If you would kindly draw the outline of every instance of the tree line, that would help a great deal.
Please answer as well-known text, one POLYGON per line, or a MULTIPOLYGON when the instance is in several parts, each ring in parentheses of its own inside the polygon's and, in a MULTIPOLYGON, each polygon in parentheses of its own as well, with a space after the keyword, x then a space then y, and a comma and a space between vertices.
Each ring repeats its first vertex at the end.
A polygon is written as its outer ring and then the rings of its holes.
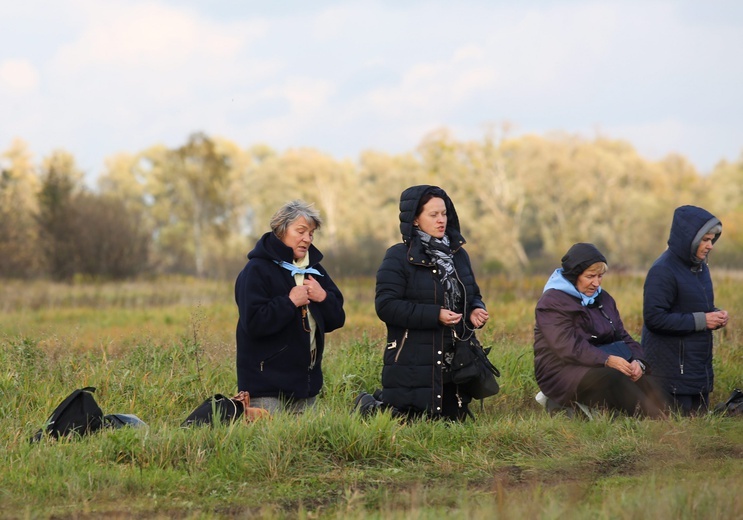
POLYGON ((704 206, 723 221, 723 237, 711 259, 718 265, 734 268, 743 266, 743 154, 735 163, 721 161, 709 175, 702 175, 682 155, 671 155, 657 162, 642 158, 628 142, 599 137, 588 139, 568 134, 532 135, 511 138, 489 132, 476 141, 458 141, 445 129, 428 134, 415 150, 397 155, 367 150, 355 160, 340 160, 309 147, 279 152, 265 145, 242 147, 228 139, 194 133, 179 147, 156 145, 139 152, 109 156, 94 188, 88 187, 72 153, 57 149, 36 164, 27 144, 17 139, 0 156, 0 277, 70 280, 79 277, 122 279, 163 274, 179 274, 231 279, 240 270, 255 239, 268 229, 269 218, 281 204, 296 197, 315 203, 325 222, 315 241, 326 256, 324 263, 339 276, 374 274, 387 247, 399 240, 398 202, 401 191, 412 184, 437 184, 453 198, 471 257, 480 274, 543 272, 555 267, 564 251, 575 241, 592 241, 606 254, 612 267, 646 270, 666 245, 673 209, 682 203, 704 206))

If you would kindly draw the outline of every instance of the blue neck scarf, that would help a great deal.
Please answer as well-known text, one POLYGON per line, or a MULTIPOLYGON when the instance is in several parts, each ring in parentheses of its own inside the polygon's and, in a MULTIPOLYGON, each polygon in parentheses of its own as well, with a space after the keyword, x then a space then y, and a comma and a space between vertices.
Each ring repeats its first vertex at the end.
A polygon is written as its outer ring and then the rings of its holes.
POLYGON ((296 266, 294 264, 284 261, 280 261, 274 260, 275 263, 286 270, 290 271, 291 275, 293 276, 297 274, 311 274, 321 276, 325 276, 317 270, 313 268, 309 267, 304 269, 296 266))
POLYGON ((553 273, 548 280, 543 290, 545 292, 550 289, 556 289, 575 297, 579 298, 581 301, 581 305, 586 306, 592 305, 601 292, 601 287, 599 286, 596 292, 591 296, 587 296, 584 294, 579 292, 575 286, 563 277, 563 268, 558 268, 553 273))

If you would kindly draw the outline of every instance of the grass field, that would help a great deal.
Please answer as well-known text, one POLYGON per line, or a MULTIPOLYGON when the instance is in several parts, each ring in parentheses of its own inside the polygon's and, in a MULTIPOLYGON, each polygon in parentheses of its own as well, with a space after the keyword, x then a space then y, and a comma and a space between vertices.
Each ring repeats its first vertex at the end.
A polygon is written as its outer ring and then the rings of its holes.
MULTIPOLYGON (((474 407, 478 420, 462 424, 422 421, 403 425, 384 413, 365 420, 349 413, 356 393, 379 387, 384 328, 373 312, 373 280, 338 280, 346 299, 347 327, 329 335, 324 367, 326 384, 316 409, 299 417, 279 415, 266 422, 188 429, 178 427, 187 414, 210 394, 235 392, 234 331, 236 316, 231 283, 175 279, 123 284, 73 284, 4 282, 0 288, 0 502, 1 518, 227 518, 679 518, 743 518, 743 419, 709 416, 658 421, 600 416, 590 421, 547 416, 534 400, 537 387, 533 376, 531 344, 534 306, 545 280, 541 277, 515 280, 496 278, 480 281, 492 319, 479 336, 485 345, 493 346, 491 357, 502 372, 500 394, 474 407), (96 398, 105 413, 135 413, 150 427, 104 431, 89 437, 30 445, 28 440, 68 392, 85 385, 97 387, 96 398)), ((743 281, 738 275, 722 273, 715 278, 717 304, 731 313, 731 325, 717 333, 715 403, 724 400, 733 388, 743 386, 743 281)), ((629 332, 640 338, 642 277, 611 274, 603 285, 616 298, 629 332)))

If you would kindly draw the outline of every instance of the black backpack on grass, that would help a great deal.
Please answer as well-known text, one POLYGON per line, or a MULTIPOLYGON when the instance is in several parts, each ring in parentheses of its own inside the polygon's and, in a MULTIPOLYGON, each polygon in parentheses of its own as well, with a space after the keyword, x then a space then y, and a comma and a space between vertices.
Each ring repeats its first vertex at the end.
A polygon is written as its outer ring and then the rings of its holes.
POLYGON ((207 399, 192 412, 182 423, 181 427, 197 426, 233 422, 237 420, 243 415, 244 407, 242 403, 238 400, 229 398, 221 394, 216 394, 207 399))
POLYGON ((730 416, 743 417, 743 392, 742 390, 735 388, 728 399, 724 402, 718 404, 714 409, 716 413, 730 416))
POLYGON ((54 438, 64 437, 71 434, 84 435, 100 430, 104 426, 103 413, 101 409, 93 396, 94 387, 87 387, 73 391, 64 401, 58 405, 45 424, 30 440, 31 443, 40 441, 45 432, 54 438))

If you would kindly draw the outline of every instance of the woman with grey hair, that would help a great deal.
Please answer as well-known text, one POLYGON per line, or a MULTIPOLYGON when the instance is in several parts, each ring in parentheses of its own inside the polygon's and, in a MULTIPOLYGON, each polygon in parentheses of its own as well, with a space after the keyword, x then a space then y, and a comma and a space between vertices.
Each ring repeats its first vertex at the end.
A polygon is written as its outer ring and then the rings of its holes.
POLYGON ((248 255, 248 262, 236 279, 235 296, 239 314, 236 334, 238 391, 249 391, 252 406, 264 408, 272 412, 280 410, 301 411, 314 404, 323 383, 321 364, 323 355, 325 334, 343 326, 345 319, 342 294, 320 263, 324 255, 312 244, 315 231, 321 227, 322 221, 318 212, 309 204, 298 199, 283 205, 270 220, 271 230, 262 236, 248 255))
POLYGON ((673 408, 685 415, 708 409, 709 394, 713 389, 714 377, 712 361, 713 349, 713 331, 726 326, 728 322, 728 313, 715 307, 713 287, 707 260, 722 231, 722 224, 716 217, 703 208, 688 205, 677 208, 674 213, 667 248, 653 264, 646 277, 644 288, 642 345, 652 371, 652 376, 667 393, 673 408))

